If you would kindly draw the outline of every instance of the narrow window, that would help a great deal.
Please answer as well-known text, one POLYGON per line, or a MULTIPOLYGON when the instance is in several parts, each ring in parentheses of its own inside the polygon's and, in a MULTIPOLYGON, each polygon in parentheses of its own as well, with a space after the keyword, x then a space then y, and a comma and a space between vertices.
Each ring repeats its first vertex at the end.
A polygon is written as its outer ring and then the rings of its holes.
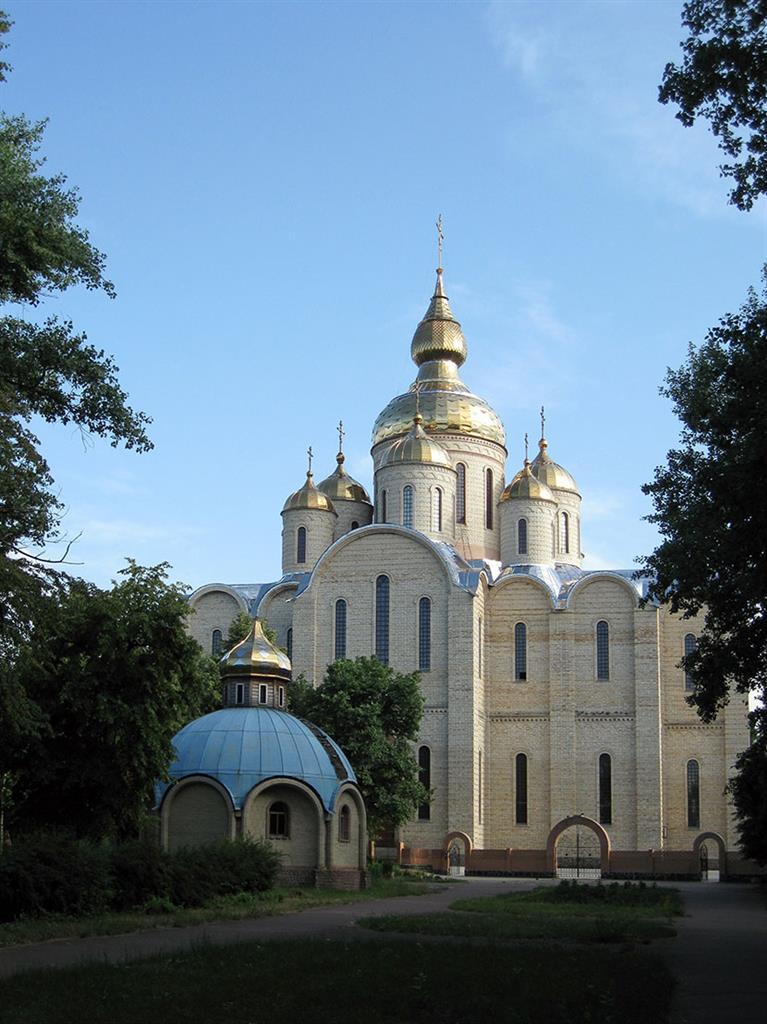
POLYGON ((528 554, 527 521, 524 517, 518 521, 518 554, 528 554))
POLYGON ((289 838, 289 810, 287 804, 281 801, 272 804, 269 809, 268 816, 268 833, 270 838, 289 838))
POLYGON ((521 681, 526 681, 527 677, 527 636, 525 623, 520 622, 515 625, 514 632, 514 653, 515 679, 521 681))
POLYGON ((342 660, 346 658, 347 609, 347 602, 343 599, 336 600, 335 609, 335 660, 342 660))
POLYGON ((288 628, 286 638, 286 646, 288 658, 292 660, 293 650, 293 631, 292 627, 288 628))
POLYGON ((556 526, 553 520, 552 522, 551 527, 551 545, 552 557, 555 558, 556 556, 556 526))
POLYGON ((344 804, 339 812, 338 825, 338 838, 339 842, 350 842, 351 834, 350 810, 348 805, 344 804))
MULTIPOLYGON (((697 647, 697 643, 695 635, 690 633, 685 636, 684 641, 684 655, 686 657, 694 653, 697 647)), ((695 690, 695 684, 693 674, 685 669, 685 691, 692 692, 695 690)))
POLYGON ((457 478, 456 505, 456 522, 462 524, 466 523, 466 465, 461 463, 456 464, 457 478))
POLYGON ((266 704, 268 699, 268 690, 266 684, 259 684, 259 704, 266 704))
POLYGON ((302 526, 298 528, 297 535, 297 554, 296 559, 297 563, 301 564, 306 562, 306 528, 302 526))
POLYGON ((516 755, 515 762, 515 818, 516 824, 528 824, 527 792, 527 771, 528 767, 526 754, 521 753, 516 755))
POLYGON ((419 602, 419 611, 418 664, 419 671, 430 671, 431 667, 431 600, 427 597, 422 597, 419 602))
POLYGON ((493 497, 494 493, 493 482, 493 470, 488 468, 485 473, 485 499, 486 529, 493 529, 493 497))
POLYGON ((603 824, 612 824, 612 785, 611 756, 603 752, 599 757, 598 774, 599 772, 599 821, 603 824))
POLYGON ((442 532, 443 514, 443 493, 441 488, 437 487, 433 490, 432 499, 432 532, 442 532))
POLYGON ((606 621, 602 620, 597 623, 596 630, 596 644, 597 680, 609 680, 610 676, 609 659, 609 627, 606 621))
POLYGON ((387 491, 383 490, 381 493, 381 516, 380 520, 383 524, 387 522, 387 491))
POLYGON ((413 528, 413 489, 411 485, 406 485, 403 490, 403 526, 413 528))
POLYGON ((382 575, 376 579, 375 634, 375 656, 382 664, 387 665, 389 661, 389 610, 390 582, 388 576, 382 575))
POLYGON ((569 518, 567 512, 560 512, 560 553, 569 553, 570 548, 569 529, 569 518))
POLYGON ((235 703, 238 705, 243 705, 245 698, 245 688, 243 683, 237 683, 235 687, 235 703))
POLYGON ((212 633, 211 649, 213 657, 219 657, 222 652, 223 643, 222 636, 222 631, 218 629, 214 629, 212 633))
POLYGON ((358 521, 352 521, 351 524, 351 530, 355 530, 360 527, 358 521))
POLYGON ((699 765, 697 760, 689 760, 686 767, 687 781, 687 821, 688 827, 700 827, 700 804, 699 781, 699 765))
MULTIPOLYGON (((431 791, 431 753, 429 747, 425 746, 420 746, 418 753, 419 781, 427 791, 431 791)), ((418 820, 430 821, 430 804, 426 802, 419 805, 418 812, 418 820)))
POLYGON ((482 751, 479 751, 478 756, 478 823, 482 825, 483 815, 483 756, 482 751))
POLYGON ((482 678, 483 668, 483 621, 482 616, 479 616, 478 623, 478 636, 477 640, 478 662, 478 675, 482 678))
POLYGON ((279 688, 279 706, 284 708, 285 700, 285 689, 282 685, 279 688))

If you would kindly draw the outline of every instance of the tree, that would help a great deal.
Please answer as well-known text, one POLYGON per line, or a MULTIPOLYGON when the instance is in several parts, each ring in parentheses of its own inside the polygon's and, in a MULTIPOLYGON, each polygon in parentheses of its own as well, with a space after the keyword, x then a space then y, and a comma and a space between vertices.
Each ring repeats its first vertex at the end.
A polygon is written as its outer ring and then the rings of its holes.
POLYGON ((326 677, 319 687, 313 688, 300 678, 292 684, 289 693, 290 712, 320 726, 338 743, 352 764, 367 808, 369 834, 373 836, 385 829, 398 827, 413 817, 419 805, 429 801, 429 793, 419 782, 417 764, 409 743, 416 740, 423 711, 423 700, 418 673, 403 675, 373 658, 359 658, 354 661, 338 661, 328 666, 326 677))
POLYGON ((736 812, 740 847, 745 856, 751 858, 761 865, 767 865, 767 737, 762 724, 751 746, 740 755, 736 763, 736 774, 730 784, 730 788, 736 812))
POLYGON ((229 625, 225 648, 223 653, 229 651, 247 637, 253 627, 253 618, 246 612, 239 611, 234 617, 229 625))
POLYGON ((0 766, 18 777, 12 815, 17 828, 60 827, 84 836, 125 838, 136 834, 151 803, 152 783, 165 776, 173 755, 171 737, 187 722, 220 706, 220 681, 216 662, 202 653, 185 628, 189 607, 183 586, 167 582, 167 564, 144 568, 130 561, 111 590, 102 590, 82 580, 70 579, 58 602, 50 601, 17 662, 17 674, 26 691, 33 694, 43 722, 36 735, 0 766))
POLYGON ((683 6, 682 23, 691 33, 681 45, 684 55, 684 65, 667 64, 659 91, 660 103, 675 102, 680 107, 676 116, 685 126, 691 126, 699 115, 706 118, 724 153, 735 161, 720 166, 721 174, 734 180, 729 202, 747 211, 767 189, 767 0, 690 0, 683 6))

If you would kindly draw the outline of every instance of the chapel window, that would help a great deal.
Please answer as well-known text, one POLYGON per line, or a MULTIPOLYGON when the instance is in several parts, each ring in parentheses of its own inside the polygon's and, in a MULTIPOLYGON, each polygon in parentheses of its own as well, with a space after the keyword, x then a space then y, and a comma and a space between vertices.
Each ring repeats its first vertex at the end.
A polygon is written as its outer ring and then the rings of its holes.
POLYGON ((406 485, 403 489, 403 526, 410 528, 414 527, 413 526, 414 504, 413 489, 412 485, 406 485))
POLYGON ((334 654, 335 660, 342 660, 346 658, 347 609, 347 602, 343 599, 338 599, 335 605, 335 637, 334 654))
POLYGON ((338 838, 339 842, 350 842, 351 836, 351 816, 349 806, 345 804, 340 809, 338 821, 338 838))
POLYGON ((285 700, 285 689, 282 685, 279 688, 279 706, 284 708, 285 700))
POLYGON ((526 518, 521 518, 518 522, 518 554, 528 554, 528 524, 526 518))
POLYGON ((488 468, 485 472, 485 509, 486 529, 493 529, 493 499, 494 495, 493 478, 493 470, 488 468))
POLYGON ((518 753, 515 759, 515 820, 516 824, 528 824, 528 781, 527 777, 528 769, 528 761, 527 756, 523 753, 518 753))
MULTIPOLYGON (((697 641, 694 634, 688 633, 684 638, 684 653, 685 657, 691 655, 695 652, 697 645, 697 641)), ((685 669, 685 692, 693 692, 695 689, 695 683, 692 673, 685 669)))
POLYGON ((598 770, 599 800, 599 821, 603 824, 612 824, 612 775, 611 758, 609 754, 603 753, 599 755, 598 770))
POLYGON ((441 533, 443 526, 443 492, 441 488, 437 487, 433 489, 432 500, 432 532, 441 533))
POLYGON ((387 522, 387 491, 384 489, 381 493, 381 497, 380 520, 383 524, 387 522))
POLYGON ((291 626, 287 631, 286 638, 286 651, 288 658, 292 660, 293 650, 293 630, 291 626))
POLYGON ((700 827, 700 793, 699 764, 697 760, 688 760, 686 768, 687 790, 687 821, 688 827, 700 827))
POLYGON ((375 596, 375 656, 382 664, 387 665, 389 661, 389 613, 390 581, 387 576, 381 575, 376 579, 375 596))
POLYGON ((243 705, 245 701, 245 687, 243 683, 236 683, 235 686, 235 705, 243 705))
POLYGON ((597 680, 609 680, 610 676, 609 651, 609 626, 606 621, 602 620, 596 624, 596 653, 597 675, 597 680))
POLYGON ((297 563, 301 564, 306 562, 306 528, 302 526, 298 528, 297 535, 297 554, 296 559, 297 563))
POLYGON ((569 522, 569 515, 565 512, 561 512, 559 517, 560 527, 560 533, 559 535, 560 545, 559 549, 560 553, 565 554, 569 553, 570 549, 569 522))
POLYGON ((462 524, 466 523, 466 465, 459 462, 456 466, 457 477, 456 504, 456 522, 462 524))
POLYGON ((268 689, 266 684, 259 684, 259 704, 266 704, 268 700, 268 689))
POLYGON ((223 646, 222 632, 219 628, 212 631, 211 647, 212 657, 218 657, 221 655, 223 646))
MULTIPOLYGON (((421 746, 418 751, 419 781, 427 791, 431 791, 431 752, 429 746, 421 746)), ((430 821, 430 805, 428 801, 419 805, 418 812, 418 820, 430 821)))
POLYGON ((419 602, 418 635, 418 665, 419 671, 430 671, 431 667, 431 600, 427 597, 422 597, 419 602))
POLYGON ((268 834, 270 838, 280 838, 285 839, 289 837, 289 809, 286 803, 279 801, 274 803, 269 807, 268 816, 268 834))
POLYGON ((484 642, 483 621, 482 616, 479 616, 478 623, 477 651, 478 653, 478 675, 482 678, 483 670, 483 660, 484 652, 483 650, 484 642))
POLYGON ((521 681, 526 681, 527 677, 527 635, 526 624, 522 622, 518 622, 514 628, 514 657, 515 679, 521 681))
POLYGON ((359 528, 359 522, 355 520, 351 522, 351 530, 355 530, 359 528))

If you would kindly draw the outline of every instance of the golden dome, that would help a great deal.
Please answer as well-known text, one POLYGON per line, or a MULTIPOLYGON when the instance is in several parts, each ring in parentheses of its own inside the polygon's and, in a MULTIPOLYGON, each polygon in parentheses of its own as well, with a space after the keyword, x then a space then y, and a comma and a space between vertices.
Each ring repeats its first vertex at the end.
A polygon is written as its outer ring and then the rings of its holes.
POLYGON ((324 510, 336 514, 332 502, 329 497, 314 485, 312 470, 308 470, 305 485, 289 496, 282 509, 283 513, 289 510, 308 509, 324 510))
POLYGON ((466 342, 462 332, 460 323, 455 319, 442 286, 442 268, 438 268, 435 290, 426 313, 416 329, 411 345, 411 357, 418 367, 427 361, 447 359, 459 366, 465 361, 467 354, 466 342))
POLYGON ((345 457, 341 451, 336 457, 337 465, 335 472, 317 485, 317 489, 333 501, 347 501, 362 502, 370 504, 370 498, 362 485, 357 482, 347 474, 344 468, 345 457))
POLYGON ((522 499, 543 500, 555 503, 556 499, 547 485, 536 478, 531 471, 531 464, 526 458, 523 468, 506 487, 501 495, 500 502, 504 502, 514 499, 522 499))
POLYGON ((435 440, 427 435, 422 426, 422 416, 417 412, 413 419, 412 428, 404 438, 394 442, 386 452, 379 468, 401 463, 423 463, 443 466, 447 468, 453 468, 450 458, 444 447, 435 440))
POLYGON ((572 476, 560 465, 554 462, 548 454, 548 442, 543 436, 539 442, 539 452, 532 464, 532 471, 535 477, 550 488, 569 491, 579 494, 578 487, 572 476))
POLYGON ((251 631, 246 638, 225 654, 220 663, 222 677, 246 677, 252 680, 291 680, 291 663, 287 655, 268 640, 263 631, 260 620, 256 618, 251 631))

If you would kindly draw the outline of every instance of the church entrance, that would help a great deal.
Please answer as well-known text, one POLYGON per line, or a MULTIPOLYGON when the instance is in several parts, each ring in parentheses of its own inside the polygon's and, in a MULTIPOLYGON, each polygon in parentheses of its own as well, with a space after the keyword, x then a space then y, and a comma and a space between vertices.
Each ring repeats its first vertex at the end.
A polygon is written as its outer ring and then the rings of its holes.
POLYGON ((717 833, 704 833, 697 837, 693 845, 693 850, 697 853, 701 882, 719 882, 726 869, 725 859, 726 855, 724 841, 717 833))
POLYGON ((565 830, 559 838, 556 851, 556 877, 563 879, 601 879, 600 840, 591 828, 581 825, 575 825, 565 830))

